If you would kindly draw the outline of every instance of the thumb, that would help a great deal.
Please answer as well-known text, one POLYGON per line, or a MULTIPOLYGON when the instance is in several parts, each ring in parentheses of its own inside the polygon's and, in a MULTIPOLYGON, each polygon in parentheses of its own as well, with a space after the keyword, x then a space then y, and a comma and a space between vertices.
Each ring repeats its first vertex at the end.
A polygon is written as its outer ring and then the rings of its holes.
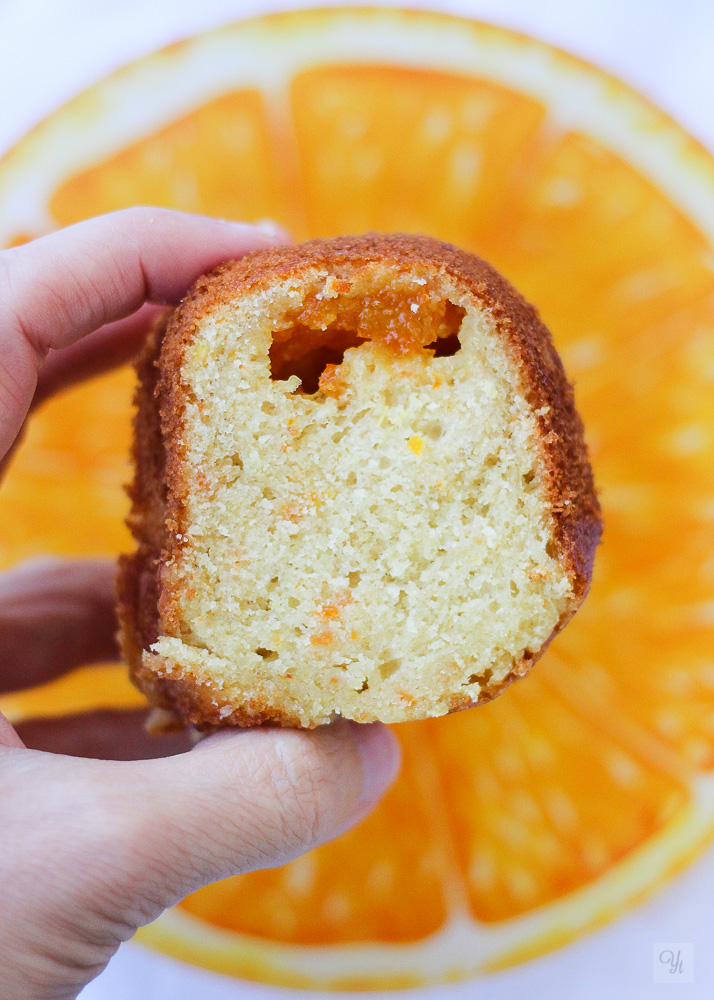
POLYGON ((370 811, 397 774, 400 748, 391 731, 381 724, 363 725, 341 721, 309 731, 262 728, 240 731, 224 731, 205 740, 188 753, 177 757, 139 762, 145 792, 141 809, 132 809, 122 838, 130 853, 125 870, 136 880, 135 891, 151 917, 197 888, 217 879, 259 868, 278 866, 345 831, 370 811), (141 844, 141 859, 137 865, 136 844, 141 844))
POLYGON ((275 867, 342 832, 369 811, 395 777, 399 764, 398 744, 390 730, 380 724, 363 725, 341 721, 309 731, 263 728, 224 732, 208 738, 187 753, 170 758, 132 762, 85 760, 18 748, 0 748, 0 794, 6 821, 0 834, 0 896, 3 900, 0 966, 7 962, 18 983, 38 986, 10 996, 52 996, 72 996, 105 965, 122 940, 190 892, 216 879, 262 867, 275 867))

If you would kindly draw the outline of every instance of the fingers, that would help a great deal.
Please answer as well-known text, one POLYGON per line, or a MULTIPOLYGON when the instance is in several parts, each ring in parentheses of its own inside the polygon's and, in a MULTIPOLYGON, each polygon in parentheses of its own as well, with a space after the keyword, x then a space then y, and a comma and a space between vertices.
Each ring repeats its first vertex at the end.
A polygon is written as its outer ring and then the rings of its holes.
POLYGON ((270 233, 257 227, 162 209, 141 207, 129 209, 94 218, 4 252, 5 302, 16 329, 41 355, 51 348, 62 349, 104 324, 134 313, 146 301, 163 304, 176 303, 197 276, 224 260, 281 242, 280 230, 270 233))
POLYGON ((15 730, 18 737, 27 748, 69 756, 107 760, 133 761, 171 756, 191 750, 196 741, 193 731, 188 729, 163 735, 153 735, 146 731, 147 709, 133 710, 100 710, 57 717, 29 719, 16 724, 15 730))
POLYGON ((39 558, 0 575, 0 692, 8 692, 38 685, 80 665, 117 660, 119 653, 116 637, 117 626, 114 608, 114 582, 116 567, 111 560, 77 561, 39 558))
POLYGON ((38 376, 37 386, 32 403, 33 408, 39 405, 52 395, 90 377, 97 376, 132 360, 140 350, 147 332, 155 318, 163 311, 163 307, 146 304, 134 314, 122 320, 107 324, 69 347, 59 350, 50 350, 38 376))
POLYGON ((369 811, 395 776, 399 762, 398 744, 390 730, 379 724, 364 726, 342 721, 310 731, 291 730, 263 727, 240 732, 224 731, 208 738, 183 757, 137 764, 156 793, 142 817, 138 817, 147 863, 152 870, 165 859, 168 841, 175 870, 183 872, 180 880, 165 886, 173 901, 200 885, 237 872, 278 865, 338 834, 369 811))
MULTIPOLYGON (((126 319, 107 324, 69 347, 59 350, 50 349, 44 364, 38 373, 36 389, 31 404, 32 410, 56 393, 88 378, 100 375, 132 360, 138 353, 144 341, 145 336, 154 319, 163 311, 163 307, 147 304, 126 319)), ((16 438, 4 457, 0 457, 0 479, 2 479, 23 436, 26 421, 18 430, 16 438)))
POLYGON ((134 208, 95 218, 0 254, 0 310, 4 319, 0 331, 0 456, 8 450, 28 410, 37 380, 37 373, 48 351, 64 349, 103 325, 134 313, 144 302, 169 303, 177 301, 196 277, 220 262, 286 239, 279 229, 268 232, 260 228, 161 209, 134 208))
POLYGON ((386 727, 340 722, 309 732, 261 728, 239 732, 225 732, 176 757, 131 763, 81 760, 24 750, 0 750, 0 795, 5 819, 0 834, 0 893, 5 930, 0 937, 0 965, 19 979, 32 971, 34 990, 12 996, 71 996, 98 972, 123 939, 188 893, 218 878, 260 867, 276 866, 319 844, 361 818, 374 805, 394 777, 400 760, 395 739, 386 727), (41 892, 27 890, 41 885, 41 892))

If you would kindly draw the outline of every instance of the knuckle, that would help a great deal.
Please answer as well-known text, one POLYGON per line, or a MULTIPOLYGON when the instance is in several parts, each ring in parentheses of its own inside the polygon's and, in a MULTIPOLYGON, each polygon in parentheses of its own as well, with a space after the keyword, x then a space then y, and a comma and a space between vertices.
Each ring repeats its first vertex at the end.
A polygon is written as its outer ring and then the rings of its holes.
POLYGON ((159 210, 150 208, 142 205, 136 205, 121 209, 120 214, 123 222, 125 220, 129 223, 141 226, 148 224, 151 218, 155 216, 159 210))
POLYGON ((0 308, 2 312, 4 329, 9 331, 11 335, 20 337, 31 342, 31 338, 28 333, 25 320, 21 312, 20 306, 26 295, 26 287, 28 283, 25 275, 24 256, 23 247, 18 247, 0 252, 0 308))
MULTIPOLYGON (((169 808, 173 822, 161 824, 161 851, 155 851, 157 828, 139 836, 152 858, 169 858, 177 870, 172 873, 172 884, 186 888, 232 874, 282 864, 337 833, 354 790, 348 778, 341 743, 312 733, 266 730, 242 734, 234 740, 196 748, 171 765, 182 774, 179 784, 184 794, 192 788, 192 810, 169 808)), ((155 771, 166 771, 167 761, 151 762, 155 771)))
POLYGON ((313 846, 330 834, 341 799, 341 790, 329 765, 329 759, 317 740, 304 734, 289 733, 286 738, 275 741, 275 751, 271 758, 270 773, 271 785, 277 800, 282 838, 286 846, 291 846, 297 851, 313 846))
POLYGON ((155 224, 157 220, 161 221, 172 214, 171 210, 163 208, 141 205, 129 207, 121 210, 122 222, 133 228, 138 232, 142 232, 155 224))

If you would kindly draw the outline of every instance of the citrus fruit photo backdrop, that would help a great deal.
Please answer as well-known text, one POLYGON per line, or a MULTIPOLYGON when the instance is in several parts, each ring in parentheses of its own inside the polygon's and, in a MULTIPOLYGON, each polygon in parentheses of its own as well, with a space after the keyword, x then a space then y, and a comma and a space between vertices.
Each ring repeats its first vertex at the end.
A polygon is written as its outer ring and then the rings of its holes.
MULTIPOLYGON (((441 983, 500 969, 544 953, 612 919, 662 885, 714 838, 714 163, 702 149, 659 111, 619 82, 563 53, 505 30, 440 15, 365 9, 304 12, 265 17, 202 35, 140 60, 89 89, 29 133, 0 162, 0 245, 10 246, 95 214, 134 204, 154 204, 249 221, 270 217, 289 227, 296 239, 373 230, 424 232, 460 245, 489 259, 539 308, 576 388, 603 505, 605 532, 588 601, 530 675, 493 703, 455 716, 395 727, 404 751, 404 772, 381 806, 353 832, 279 869, 240 876, 197 892, 139 934, 139 940, 176 958, 235 976, 294 987, 377 989, 441 983)), ((0 493, 0 567, 40 553, 112 555, 131 546, 125 526, 132 373, 127 368, 63 394, 36 414, 0 493)), ((118 667, 96 666, 31 692, 0 699, 0 708, 12 719, 143 702, 118 667)))

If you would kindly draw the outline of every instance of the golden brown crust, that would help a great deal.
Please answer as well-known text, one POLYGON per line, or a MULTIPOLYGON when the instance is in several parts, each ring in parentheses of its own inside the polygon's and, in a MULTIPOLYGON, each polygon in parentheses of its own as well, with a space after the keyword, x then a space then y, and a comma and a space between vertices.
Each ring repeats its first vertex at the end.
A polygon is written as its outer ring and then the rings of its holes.
POLYGON ((138 547, 134 553, 120 557, 117 581, 117 604, 122 648, 133 678, 155 704, 163 704, 147 678, 138 681, 136 676, 141 667, 142 654, 159 636, 159 574, 160 562, 168 544, 165 516, 166 498, 165 473, 165 451, 155 397, 158 374, 157 363, 170 314, 169 310, 157 321, 135 366, 138 378, 134 399, 135 408, 132 456, 135 476, 128 490, 132 505, 128 523, 138 547))
POLYGON ((302 725, 299 716, 291 714, 261 693, 255 693, 238 705, 213 687, 200 683, 193 675, 187 674, 174 664, 156 656, 151 668, 140 663, 134 675, 135 682, 146 692, 153 704, 169 709, 178 717, 202 730, 208 730, 229 725, 248 727, 260 724, 274 724, 286 727, 298 728, 302 725))
MULTIPOLYGON (((237 707, 215 690, 205 690, 170 663, 158 660, 152 670, 141 664, 141 650, 147 650, 158 634, 178 634, 181 594, 160 583, 160 566, 179 555, 184 525, 184 507, 191 485, 185 474, 183 435, 183 407, 188 388, 181 380, 184 354, 199 324, 211 312, 241 297, 299 277, 312 269, 324 269, 339 280, 370 264, 435 279, 447 276, 457 289, 489 312, 520 376, 525 397, 537 415, 545 467, 548 471, 546 497, 550 503, 559 558, 570 576, 574 598, 571 615, 588 592, 595 550, 601 534, 600 512, 579 415, 575 409, 572 390, 547 330, 534 309, 485 260, 426 236, 366 234, 259 251, 223 265, 199 279, 167 323, 159 356, 157 351, 164 331, 161 327, 139 365, 138 410, 135 425, 135 480, 131 492, 134 507, 130 525, 139 544, 138 552, 122 562, 119 601, 125 651, 136 681, 154 703, 173 709, 188 721, 204 726, 266 722, 295 725, 300 723, 260 695, 237 707)), ((508 677, 482 692, 479 702, 488 700, 529 669, 548 644, 514 666, 508 677)), ((469 697, 455 702, 452 711, 472 704, 469 697)), ((553 636, 566 624, 567 618, 558 623, 553 636)))

